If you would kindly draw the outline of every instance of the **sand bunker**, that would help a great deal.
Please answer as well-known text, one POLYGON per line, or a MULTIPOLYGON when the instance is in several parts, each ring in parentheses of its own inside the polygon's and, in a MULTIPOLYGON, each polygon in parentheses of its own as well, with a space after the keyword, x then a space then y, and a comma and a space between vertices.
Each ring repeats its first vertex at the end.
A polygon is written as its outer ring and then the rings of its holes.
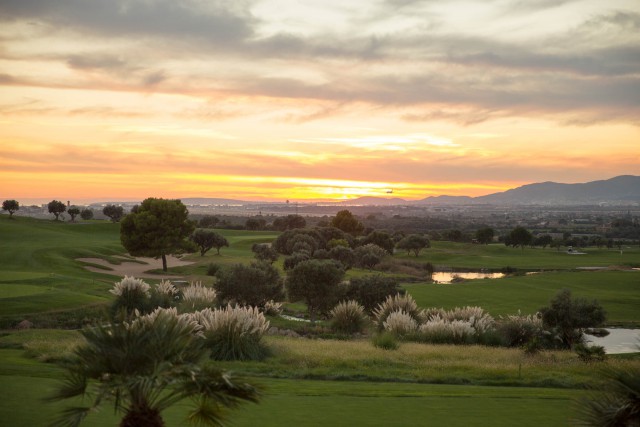
MULTIPOLYGON (((105 274, 110 274, 120 276, 133 276, 139 278, 154 278, 158 279, 165 278, 177 278, 182 276, 148 273, 149 270, 162 269, 162 259, 158 259, 143 257, 135 257, 136 262, 128 261, 128 258, 118 257, 122 260, 121 264, 111 264, 106 260, 98 258, 78 258, 77 261, 99 265, 106 267, 106 269, 90 266, 83 267, 88 271, 105 274)), ((168 267, 183 266, 193 264, 193 262, 184 261, 172 256, 167 256, 167 263, 168 267)))

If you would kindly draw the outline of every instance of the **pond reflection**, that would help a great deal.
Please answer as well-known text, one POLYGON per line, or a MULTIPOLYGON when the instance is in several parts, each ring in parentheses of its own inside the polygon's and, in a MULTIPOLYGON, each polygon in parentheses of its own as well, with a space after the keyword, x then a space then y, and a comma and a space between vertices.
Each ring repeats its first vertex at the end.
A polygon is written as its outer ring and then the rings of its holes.
POLYGON ((610 328, 612 329, 606 329, 610 333, 605 337, 598 337, 586 334, 585 334, 588 344, 602 346, 605 348, 607 354, 629 353, 640 352, 640 329, 610 328))
POLYGON ((458 278, 466 280, 480 279, 484 279, 488 278, 491 279, 502 278, 506 274, 498 272, 494 273, 474 272, 435 272, 432 276, 433 281, 440 284, 447 284, 455 282, 457 277, 458 278))

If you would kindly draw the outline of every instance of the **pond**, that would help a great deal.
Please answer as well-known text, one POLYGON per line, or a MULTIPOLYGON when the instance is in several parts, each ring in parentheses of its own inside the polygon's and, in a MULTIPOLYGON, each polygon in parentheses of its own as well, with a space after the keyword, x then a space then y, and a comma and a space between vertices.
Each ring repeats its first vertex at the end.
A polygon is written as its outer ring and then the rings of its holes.
POLYGON ((496 273, 484 272, 436 272, 431 276, 435 283, 442 284, 451 284, 455 276, 466 280, 479 279, 491 279, 502 278, 506 274, 497 272, 496 273))
POLYGON ((609 328, 611 329, 606 329, 610 333, 605 337, 596 337, 591 335, 585 334, 588 344, 602 346, 605 348, 607 354, 629 353, 640 352, 640 329, 609 328))

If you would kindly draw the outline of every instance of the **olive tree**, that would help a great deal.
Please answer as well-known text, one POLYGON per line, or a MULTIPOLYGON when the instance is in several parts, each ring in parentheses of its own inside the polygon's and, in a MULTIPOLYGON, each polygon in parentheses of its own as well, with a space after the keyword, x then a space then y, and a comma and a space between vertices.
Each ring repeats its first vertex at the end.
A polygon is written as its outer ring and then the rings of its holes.
POLYGON ((128 214, 122 220, 120 230, 120 236, 122 244, 129 253, 134 256, 147 256, 157 258, 162 258, 163 270, 167 272, 167 264, 166 255, 178 253, 192 249, 192 245, 186 240, 194 230, 195 226, 188 218, 188 211, 185 205, 179 200, 174 200, 158 198, 146 198, 135 211, 128 214))
POLYGON ((124 215, 124 210, 122 206, 118 206, 111 204, 107 205, 103 208, 103 214, 111 219, 112 222, 117 222, 121 220, 124 215))
POLYGON ((398 242, 396 246, 398 249, 407 250, 407 255, 412 252, 413 252, 416 257, 418 257, 420 252, 422 249, 430 247, 430 243, 429 239, 421 235, 416 234, 412 234, 405 237, 398 242))
POLYGON ((216 274, 217 282, 213 285, 217 293, 217 298, 225 303, 235 303, 245 306, 263 307, 269 300, 280 301, 284 298, 284 292, 282 280, 278 271, 275 267, 267 262, 255 262, 250 265, 242 264, 237 264, 229 268, 222 268, 216 274))
POLYGON ((70 206, 67 210, 67 211, 71 217, 71 222, 75 221, 76 215, 77 217, 80 213, 80 209, 76 206, 70 206))
POLYGON ((59 215, 66 211, 66 206, 63 202, 56 200, 52 200, 52 201, 48 203, 47 208, 48 206, 48 212, 54 214, 56 222, 59 218, 59 215))
POLYGON ((202 257, 206 252, 215 247, 219 256, 220 250, 223 246, 229 247, 228 240, 218 233, 210 230, 204 229, 197 229, 191 237, 191 240, 198 246, 202 257))
POLYGON ((19 202, 15 200, 4 200, 2 204, 2 210, 10 212, 9 213, 11 219, 12 216, 15 211, 19 210, 19 202))
POLYGON ((290 301, 304 301, 307 305, 311 320, 315 321, 317 314, 322 314, 326 313, 336 305, 344 294, 344 290, 340 285, 344 275, 344 271, 339 267, 337 263, 331 260, 317 260, 313 259, 298 263, 293 269, 288 272, 286 284, 287 293, 290 301))

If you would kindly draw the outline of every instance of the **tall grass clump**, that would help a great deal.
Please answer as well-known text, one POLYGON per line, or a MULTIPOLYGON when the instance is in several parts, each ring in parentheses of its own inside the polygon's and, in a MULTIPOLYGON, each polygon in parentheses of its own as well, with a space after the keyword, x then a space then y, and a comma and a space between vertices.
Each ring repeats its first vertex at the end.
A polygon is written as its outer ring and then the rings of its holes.
POLYGON ((367 321, 367 317, 364 311, 364 307, 356 301, 351 300, 341 302, 334 308, 330 312, 330 326, 333 332, 347 334, 351 334, 361 332, 364 330, 367 321))
POLYGON ((473 327, 477 334, 481 335, 493 329, 495 322, 492 316, 485 312, 483 308, 476 306, 466 306, 461 308, 457 307, 451 310, 444 312, 443 319, 449 322, 459 321, 468 322, 473 327))
POLYGON ((417 334, 419 340, 431 343, 463 344, 471 342, 476 334, 476 330, 469 321, 461 320, 446 320, 438 316, 434 316, 428 321, 420 325, 418 329, 417 334))
POLYGON ((269 328, 269 322, 257 308, 251 307, 236 307, 228 306, 224 308, 212 310, 208 308, 193 314, 194 317, 203 328, 203 333, 208 347, 211 351, 211 358, 217 360, 259 360, 267 356, 267 349, 261 342, 261 338, 269 328))
POLYGON ((150 310, 150 285, 142 280, 131 276, 125 276, 121 281, 115 282, 113 287, 109 292, 117 297, 111 305, 110 312, 112 318, 123 315, 126 317, 131 317, 135 311, 145 313, 150 310))
POLYGON ((169 308, 175 306, 179 297, 179 292, 175 286, 168 280, 162 280, 161 282, 155 285, 155 286, 151 291, 151 307, 169 308))
POLYGON ((215 304, 217 295, 215 289, 204 286, 199 282, 191 283, 190 285, 182 290, 181 309, 186 312, 192 312, 198 310, 212 307, 215 304))
POLYGON ((385 329, 384 323, 391 314, 398 311, 401 311, 408 315, 417 323, 422 323, 424 319, 424 310, 420 309, 411 295, 408 294, 404 295, 398 295, 388 296, 385 301, 378 305, 373 312, 373 315, 379 330, 385 329))
POLYGON ((418 324, 414 318, 409 314, 402 310, 398 310, 393 312, 387 316, 386 320, 383 323, 384 330, 389 332, 399 337, 410 337, 415 333, 418 327, 418 324))

